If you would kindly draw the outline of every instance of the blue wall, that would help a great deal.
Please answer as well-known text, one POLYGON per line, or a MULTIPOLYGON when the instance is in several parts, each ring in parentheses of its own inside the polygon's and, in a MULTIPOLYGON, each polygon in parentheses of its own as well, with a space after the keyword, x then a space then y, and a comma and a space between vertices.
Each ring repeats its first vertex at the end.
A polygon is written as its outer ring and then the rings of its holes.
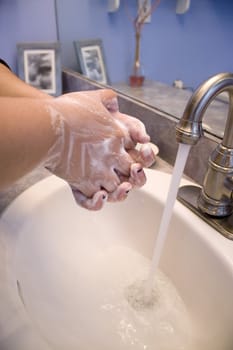
MULTIPOLYGON (((233 47, 232 43, 233 25, 232 17, 233 11, 233 2, 228 0, 191 0, 191 8, 185 15, 175 15, 176 0, 161 0, 161 4, 152 17, 152 22, 143 28, 142 39, 142 60, 147 78, 161 81, 170 84, 176 79, 182 79, 186 86, 195 87, 206 78, 216 73, 226 71, 233 71, 233 47)), ((112 82, 126 81, 130 73, 134 44, 133 28, 125 10, 124 4, 127 0, 121 0, 120 10, 111 14, 107 13, 107 0, 57 0, 58 28, 58 36, 62 43, 62 57, 63 65, 77 70, 77 62, 72 41, 82 39, 102 38, 105 52, 107 68, 112 82)), ((0 25, 1 55, 15 68, 15 46, 17 41, 53 41, 57 39, 54 0, 9 0, 0 2, 0 25)), ((135 14, 137 0, 128 0, 129 12, 135 14)))
POLYGON ((54 2, 53 0, 0 0, 0 37, 1 49, 0 56, 8 62, 15 73, 16 71, 16 46, 17 42, 57 41, 57 37, 55 21, 54 2))

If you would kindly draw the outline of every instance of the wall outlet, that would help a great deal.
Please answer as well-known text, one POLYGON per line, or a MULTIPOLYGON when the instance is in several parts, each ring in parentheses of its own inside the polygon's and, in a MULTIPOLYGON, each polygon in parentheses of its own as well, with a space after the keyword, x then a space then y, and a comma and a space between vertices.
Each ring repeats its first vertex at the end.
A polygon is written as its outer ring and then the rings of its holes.
MULTIPOLYGON (((138 0, 138 13, 141 12, 143 16, 151 10, 151 0, 138 0)), ((151 21, 151 15, 149 15, 146 19, 144 23, 150 23, 151 21)))
POLYGON ((107 11, 109 12, 113 12, 117 11, 120 5, 120 0, 108 0, 108 7, 107 11))
POLYGON ((190 1, 192 0, 177 0, 176 7, 176 13, 179 14, 183 14, 185 13, 189 10, 190 6, 190 1))
POLYGON ((184 88, 184 84, 182 80, 174 80, 173 85, 173 86, 177 88, 182 89, 184 88))

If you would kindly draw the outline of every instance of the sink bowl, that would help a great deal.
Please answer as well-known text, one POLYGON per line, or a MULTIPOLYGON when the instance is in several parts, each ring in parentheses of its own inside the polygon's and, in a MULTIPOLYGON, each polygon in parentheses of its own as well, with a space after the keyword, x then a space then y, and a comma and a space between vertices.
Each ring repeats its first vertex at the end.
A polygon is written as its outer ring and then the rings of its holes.
MULTIPOLYGON (((145 310, 133 311, 124 296, 121 305, 116 298, 116 294, 125 288, 120 280, 125 278, 130 283, 150 265, 158 229, 171 177, 170 175, 156 170, 146 170, 147 182, 143 188, 133 191, 125 202, 106 204, 101 211, 91 212, 77 206, 66 183, 54 176, 49 177, 34 185, 19 196, 4 213, 0 222, 0 350, 25 350, 78 349, 82 350, 133 349, 157 349, 162 350, 201 349, 232 350, 233 346, 233 242, 223 237, 180 203, 176 202, 159 266, 159 273, 163 274, 175 289, 182 301, 185 312, 184 320, 180 323, 179 314, 175 311, 177 297, 167 302, 167 314, 174 312, 175 321, 173 327, 164 318, 165 311, 160 313, 163 322, 151 316, 150 323, 144 314, 145 310), (158 332, 158 324, 163 326, 163 337, 167 339, 171 336, 172 342, 148 345, 139 341, 140 330, 133 327, 129 321, 131 312, 145 327, 146 333, 151 326, 151 334, 158 332), (174 341, 174 333, 178 324, 185 337, 190 330, 190 339, 184 343, 174 341), (123 319, 120 308, 124 305, 128 317, 123 319), (118 337, 122 343, 117 345, 118 337), (192 326, 187 328, 187 321, 192 326)), ((191 184, 183 179, 181 184, 191 184)), ((165 292, 161 292, 161 300, 165 292)))

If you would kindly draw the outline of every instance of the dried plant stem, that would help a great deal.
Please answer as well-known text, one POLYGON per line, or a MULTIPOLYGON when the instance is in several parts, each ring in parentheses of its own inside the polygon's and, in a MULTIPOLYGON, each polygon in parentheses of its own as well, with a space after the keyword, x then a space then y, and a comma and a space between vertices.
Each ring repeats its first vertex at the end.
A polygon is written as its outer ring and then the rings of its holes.
POLYGON ((140 54, 141 36, 141 32, 139 31, 135 33, 135 54, 134 58, 133 73, 136 76, 140 74, 140 54))
POLYGON ((147 0, 144 0, 144 1, 135 18, 132 17, 129 13, 127 5, 126 6, 126 11, 129 18, 132 22, 134 27, 135 33, 135 50, 134 54, 133 73, 132 71, 133 76, 137 77, 141 76, 141 65, 140 61, 141 41, 141 32, 146 20, 155 10, 158 6, 160 2, 160 0, 154 0, 151 5, 149 10, 148 11, 144 13, 144 9, 147 2, 147 0))

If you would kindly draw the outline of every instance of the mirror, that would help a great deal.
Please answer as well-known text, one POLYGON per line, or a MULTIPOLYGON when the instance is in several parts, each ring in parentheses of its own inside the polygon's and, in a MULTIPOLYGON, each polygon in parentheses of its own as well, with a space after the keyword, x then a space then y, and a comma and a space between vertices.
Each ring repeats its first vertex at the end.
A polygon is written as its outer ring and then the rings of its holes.
MULTIPOLYGON (((155 107, 178 118, 183 114, 184 108, 192 92, 200 84, 211 76, 221 72, 233 71, 233 66, 231 58, 233 54, 232 38, 233 26, 232 16, 233 10, 233 2, 226 0, 221 1, 212 0, 207 2, 191 1, 189 10, 183 14, 176 14, 176 1, 168 0, 162 0, 151 16, 151 21, 143 26, 141 40, 141 59, 144 68, 145 82, 142 88, 133 88, 129 86, 128 82, 131 71, 135 47, 134 30, 132 20, 137 12, 137 0, 121 0, 118 10, 114 12, 108 12, 107 8, 108 0, 68 0, 54 0, 56 7, 56 15, 58 39, 62 45, 62 66, 78 71, 78 64, 73 42, 79 40, 90 40, 98 38, 102 40, 105 56, 106 66, 111 84, 114 88, 123 92, 150 106, 155 107), (181 81, 182 89, 173 87, 175 81, 181 81)), ((215 136, 222 137, 228 110, 228 100, 220 96, 219 100, 214 101, 207 110, 207 114, 204 119, 205 129, 215 136)))

